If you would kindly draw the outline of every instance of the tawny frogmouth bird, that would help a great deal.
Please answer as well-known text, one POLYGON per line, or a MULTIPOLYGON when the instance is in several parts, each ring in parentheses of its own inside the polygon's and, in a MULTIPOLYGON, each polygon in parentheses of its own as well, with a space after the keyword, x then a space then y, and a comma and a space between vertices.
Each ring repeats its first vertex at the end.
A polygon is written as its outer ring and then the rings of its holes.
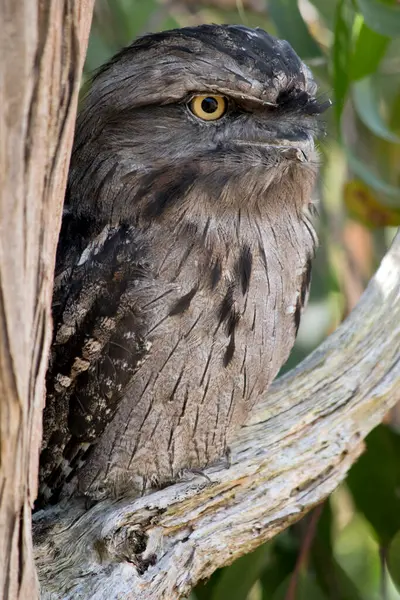
POLYGON ((184 470, 199 470, 225 456, 232 438, 286 360, 292 348, 307 295, 316 236, 310 220, 311 198, 317 162, 313 141, 319 129, 317 116, 330 104, 316 100, 316 86, 310 72, 286 41, 279 40, 260 30, 237 26, 205 25, 143 36, 119 53, 95 75, 78 119, 57 256, 53 304, 54 334, 47 380, 39 506, 71 494, 84 494, 95 499, 148 489, 177 479, 184 470))

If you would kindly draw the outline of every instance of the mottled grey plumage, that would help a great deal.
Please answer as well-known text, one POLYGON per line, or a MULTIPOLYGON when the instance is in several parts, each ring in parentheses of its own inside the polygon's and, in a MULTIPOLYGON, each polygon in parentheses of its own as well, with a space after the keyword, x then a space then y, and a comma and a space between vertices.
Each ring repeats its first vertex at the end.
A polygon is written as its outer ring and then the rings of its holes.
POLYGON ((326 108, 315 100, 316 87, 310 73, 288 44, 260 31, 237 26, 205 25, 145 36, 117 55, 96 75, 78 119, 57 259, 53 310, 55 327, 47 384, 39 506, 69 494, 83 493, 95 498, 136 491, 177 479, 183 470, 202 468, 224 456, 232 437, 288 357, 295 338, 310 279, 310 263, 317 239, 309 219, 310 197, 317 167, 313 139, 317 131, 316 115, 326 108), (203 121, 189 111, 188 102, 194 94, 221 94, 229 100, 226 114, 217 121, 203 121))

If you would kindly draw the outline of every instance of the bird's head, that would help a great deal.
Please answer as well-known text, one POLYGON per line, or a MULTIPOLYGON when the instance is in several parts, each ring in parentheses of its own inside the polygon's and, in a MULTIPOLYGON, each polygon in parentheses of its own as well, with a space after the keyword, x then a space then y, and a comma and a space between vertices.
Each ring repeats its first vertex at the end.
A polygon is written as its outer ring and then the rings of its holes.
POLYGON ((143 36, 118 54, 95 75, 78 120, 68 187, 67 208, 79 215, 107 221, 157 218, 172 212, 178 216, 189 207, 191 212, 209 211, 221 215, 242 206, 249 210, 256 205, 265 204, 285 186, 285 196, 304 204, 314 181, 316 157, 313 140, 319 129, 317 116, 331 104, 316 100, 316 85, 309 70, 287 42, 274 38, 262 30, 236 26, 203 25, 143 36))

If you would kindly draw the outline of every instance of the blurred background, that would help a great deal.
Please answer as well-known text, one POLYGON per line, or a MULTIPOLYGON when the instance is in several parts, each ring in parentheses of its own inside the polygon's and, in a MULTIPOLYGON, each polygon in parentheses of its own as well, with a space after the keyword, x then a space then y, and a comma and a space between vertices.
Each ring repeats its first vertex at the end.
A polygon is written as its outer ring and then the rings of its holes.
MULTIPOLYGON (((321 172, 316 193, 321 220, 319 227, 320 245, 315 263, 309 306, 303 317, 296 345, 285 368, 291 368, 315 348, 351 311, 387 249, 400 223, 400 0, 97 0, 85 68, 85 78, 118 50, 143 33, 203 23, 234 23, 262 27, 270 33, 286 39, 311 68, 320 86, 321 95, 333 99, 334 105, 326 117, 326 137, 320 142, 321 172)), ((325 502, 296 524, 251 554, 240 559, 229 567, 216 571, 209 581, 199 585, 190 596, 192 600, 400 600, 400 409, 394 409, 366 441, 367 451, 351 470, 345 483, 325 502)))

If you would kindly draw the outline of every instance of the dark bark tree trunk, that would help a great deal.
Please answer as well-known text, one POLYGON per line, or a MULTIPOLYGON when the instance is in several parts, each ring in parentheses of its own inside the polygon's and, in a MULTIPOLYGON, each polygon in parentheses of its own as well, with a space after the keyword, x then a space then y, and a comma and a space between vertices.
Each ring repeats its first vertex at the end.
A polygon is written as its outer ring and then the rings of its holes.
POLYGON ((31 508, 37 489, 38 458, 41 439, 41 419, 44 397, 44 378, 51 335, 50 309, 55 251, 73 132, 79 84, 91 21, 93 0, 0 0, 0 341, 0 598, 11 600, 37 598, 37 580, 34 568, 31 535, 31 508))

